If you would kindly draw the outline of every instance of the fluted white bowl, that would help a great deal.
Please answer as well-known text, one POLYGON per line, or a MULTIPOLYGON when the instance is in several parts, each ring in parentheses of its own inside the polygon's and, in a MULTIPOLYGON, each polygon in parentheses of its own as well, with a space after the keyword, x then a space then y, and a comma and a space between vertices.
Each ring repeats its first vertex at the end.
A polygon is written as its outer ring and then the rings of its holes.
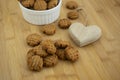
POLYGON ((21 9, 24 19, 28 22, 32 24, 38 25, 42 25, 49 24, 55 21, 59 18, 60 12, 62 1, 63 0, 59 0, 59 2, 57 6, 53 8, 52 9, 39 11, 35 10, 31 10, 26 8, 19 2, 19 5, 21 9))

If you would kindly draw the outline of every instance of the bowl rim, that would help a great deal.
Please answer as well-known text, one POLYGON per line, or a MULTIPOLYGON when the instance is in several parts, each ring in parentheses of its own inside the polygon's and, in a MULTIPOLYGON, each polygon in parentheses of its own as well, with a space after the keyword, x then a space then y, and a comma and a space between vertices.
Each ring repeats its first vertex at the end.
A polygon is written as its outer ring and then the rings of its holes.
POLYGON ((24 9, 28 11, 37 12, 50 12, 50 11, 55 9, 61 5, 62 1, 63 0, 59 0, 59 2, 57 6, 53 8, 46 10, 40 10, 42 11, 38 10, 32 10, 25 7, 18 1, 19 5, 24 9))

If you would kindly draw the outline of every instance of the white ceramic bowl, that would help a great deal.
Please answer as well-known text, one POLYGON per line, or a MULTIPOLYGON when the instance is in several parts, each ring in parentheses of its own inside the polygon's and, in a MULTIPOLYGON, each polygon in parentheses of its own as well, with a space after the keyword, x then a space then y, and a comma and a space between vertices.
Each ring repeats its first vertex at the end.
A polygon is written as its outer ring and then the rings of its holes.
POLYGON ((26 8, 19 2, 19 5, 21 9, 24 19, 28 22, 32 24, 38 25, 42 25, 49 24, 55 21, 59 18, 61 5, 62 4, 62 0, 59 0, 59 2, 57 6, 51 9, 47 10, 39 11, 35 10, 31 10, 26 8))

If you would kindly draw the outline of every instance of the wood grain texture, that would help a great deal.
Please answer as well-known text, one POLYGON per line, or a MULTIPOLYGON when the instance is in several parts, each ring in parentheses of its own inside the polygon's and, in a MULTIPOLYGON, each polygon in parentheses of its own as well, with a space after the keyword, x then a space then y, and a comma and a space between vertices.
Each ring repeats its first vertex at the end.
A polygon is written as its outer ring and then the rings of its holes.
MULTIPOLYGON (((55 35, 53 36, 47 36, 41 33, 41 27, 39 26, 32 25, 28 23, 23 19, 21 11, 17 2, 17 0, 0 0, 0 80, 120 80, 120 0, 73 0, 78 2, 79 6, 83 6, 88 16, 88 24, 90 25, 95 24, 99 26, 102 30, 103 35, 102 36, 100 40, 90 45, 80 48, 76 46, 70 38, 68 32, 68 30, 64 30, 60 29, 57 26, 57 31, 55 35), (29 70, 28 69, 26 63, 26 54, 28 50, 30 47, 26 44, 25 40, 27 35, 31 34, 32 33, 39 33, 46 37, 44 38, 58 39, 62 38, 62 39, 70 41, 75 47, 79 49, 80 54, 80 58, 76 63, 72 64, 68 62, 59 61, 58 65, 54 67, 50 68, 45 68, 40 72, 33 72, 29 70)), ((66 18, 66 14, 71 10, 69 10, 65 8, 65 3, 70 0, 63 0, 63 1, 60 18, 66 18)), ((83 22, 83 18, 79 19, 73 22, 79 21, 83 22)))

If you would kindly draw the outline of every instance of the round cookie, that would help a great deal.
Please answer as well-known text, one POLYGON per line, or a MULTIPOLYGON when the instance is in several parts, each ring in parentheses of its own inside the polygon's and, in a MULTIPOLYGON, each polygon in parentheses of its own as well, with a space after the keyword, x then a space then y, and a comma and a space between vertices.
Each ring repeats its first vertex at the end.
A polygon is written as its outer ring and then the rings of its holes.
POLYGON ((41 45, 34 47, 33 50, 35 53, 35 54, 40 56, 41 57, 45 57, 49 54, 44 50, 43 50, 41 45))
POLYGON ((67 59, 73 62, 74 62, 79 58, 79 54, 78 50, 74 49, 76 48, 71 47, 67 47, 65 50, 66 56, 67 59))
POLYGON ((51 67, 57 64, 58 60, 58 57, 55 55, 51 55, 47 56, 47 57, 43 59, 43 65, 46 67, 51 67))
POLYGON ((52 40, 50 39, 45 39, 47 40, 43 40, 41 43, 43 49, 47 49, 47 46, 51 45, 49 44, 54 44, 52 40))
POLYGON ((27 59, 27 63, 28 67, 30 70, 39 71, 43 68, 43 58, 39 57, 41 56, 36 55, 35 56, 31 56, 33 57, 27 59))
POLYGON ((70 1, 66 3, 66 6, 67 8, 72 10, 78 8, 78 4, 74 1, 70 1))
POLYGON ((72 11, 68 13, 67 16, 69 19, 73 20, 79 18, 79 13, 76 11, 72 11))
POLYGON ((62 40, 58 40, 55 42, 55 46, 58 48, 64 49, 71 44, 67 41, 62 40))
POLYGON ((44 34, 51 35, 55 34, 56 30, 56 28, 55 24, 49 24, 44 26, 43 26, 42 30, 44 34))
POLYGON ((21 1, 19 0, 24 7, 28 8, 33 7, 35 1, 33 0, 23 0, 21 1))
POLYGON ((46 10, 47 8, 47 3, 43 0, 36 0, 36 2, 34 4, 34 10, 46 10))
POLYGON ((42 40, 42 36, 38 34, 34 33, 35 34, 31 34, 27 36, 26 41, 28 45, 33 47, 39 45, 42 40))
POLYGON ((71 23, 72 22, 68 19, 60 19, 58 23, 58 26, 61 28, 65 29, 70 27, 71 23))
POLYGON ((50 9, 56 7, 58 3, 58 0, 50 0, 48 3, 48 9, 50 9))
POLYGON ((63 49, 57 49, 56 54, 57 55, 59 59, 64 60, 66 59, 65 52, 65 50, 63 49))
POLYGON ((53 54, 52 55, 56 53, 56 48, 52 40, 44 40, 43 42, 42 40, 41 46, 42 44, 42 48, 49 54, 53 54))
POLYGON ((27 53, 27 57, 28 59, 35 55, 35 53, 33 49, 30 49, 27 53))
POLYGON ((32 56, 37 55, 44 58, 45 57, 49 54, 44 50, 43 50, 41 45, 35 47, 34 48, 29 50, 27 53, 27 58, 31 58, 32 56))

